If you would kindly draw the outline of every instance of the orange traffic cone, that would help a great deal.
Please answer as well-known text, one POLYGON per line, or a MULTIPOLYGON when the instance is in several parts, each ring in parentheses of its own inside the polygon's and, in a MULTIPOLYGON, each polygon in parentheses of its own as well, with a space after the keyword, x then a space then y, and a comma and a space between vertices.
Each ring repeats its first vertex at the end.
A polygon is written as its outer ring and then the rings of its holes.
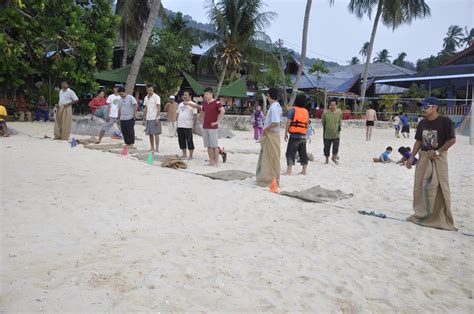
POLYGON ((275 177, 273 177, 269 190, 269 191, 274 193, 278 193, 278 185, 276 181, 275 177))
POLYGON ((122 155, 125 156, 127 155, 127 147, 128 146, 124 145, 122 151, 122 155))

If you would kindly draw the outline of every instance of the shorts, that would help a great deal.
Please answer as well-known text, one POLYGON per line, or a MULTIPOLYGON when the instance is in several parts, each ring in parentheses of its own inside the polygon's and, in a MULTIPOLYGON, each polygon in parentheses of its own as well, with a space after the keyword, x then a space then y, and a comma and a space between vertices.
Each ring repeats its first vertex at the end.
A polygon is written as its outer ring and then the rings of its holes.
POLYGON ((404 125, 403 127, 402 125, 401 133, 410 133, 410 129, 408 125, 404 125))
POLYGON ((204 144, 205 147, 218 148, 218 129, 203 129, 202 135, 204 144))
POLYGON ((367 120, 366 122, 366 126, 374 126, 374 121, 371 121, 367 120))
POLYGON ((107 132, 112 128, 115 123, 118 123, 118 119, 116 118, 110 118, 109 122, 107 122, 102 126, 101 131, 107 132))
POLYGON ((400 131, 400 125, 395 125, 394 127, 396 131, 400 131))
POLYGON ((161 122, 158 120, 146 120, 145 133, 147 135, 158 135, 162 133, 161 122))

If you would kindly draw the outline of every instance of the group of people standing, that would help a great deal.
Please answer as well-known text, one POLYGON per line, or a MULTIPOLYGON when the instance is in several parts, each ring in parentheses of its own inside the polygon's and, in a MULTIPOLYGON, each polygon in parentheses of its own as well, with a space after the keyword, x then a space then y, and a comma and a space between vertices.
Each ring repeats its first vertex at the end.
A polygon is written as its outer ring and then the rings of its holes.
MULTIPOLYGON (((279 90, 275 88, 270 88, 267 95, 270 105, 263 123, 262 135, 260 139, 261 148, 256 169, 257 184, 261 186, 268 186, 274 178, 278 185, 280 180, 280 125, 282 117, 282 109, 277 100, 279 99, 279 90)), ((303 94, 298 94, 295 99, 294 106, 288 112, 284 138, 288 143, 286 152, 287 168, 285 175, 291 175, 293 167, 295 164, 297 154, 302 168, 301 174, 306 175, 307 173, 308 157, 306 145, 308 141, 308 137, 312 132, 307 108, 308 98, 303 94)), ((337 103, 334 99, 329 102, 329 111, 325 112, 322 117, 324 148, 324 153, 326 160, 326 164, 329 163, 329 159, 332 147, 332 156, 331 160, 338 165, 339 142, 342 123, 342 116, 341 112, 337 111, 337 103)))

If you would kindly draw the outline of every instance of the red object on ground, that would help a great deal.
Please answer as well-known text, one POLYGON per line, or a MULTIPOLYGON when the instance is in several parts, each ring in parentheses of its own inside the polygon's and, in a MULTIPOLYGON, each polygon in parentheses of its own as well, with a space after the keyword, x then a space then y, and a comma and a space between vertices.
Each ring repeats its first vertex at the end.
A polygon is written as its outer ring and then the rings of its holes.
POLYGON ((122 155, 125 156, 127 155, 127 146, 125 145, 123 146, 122 155))

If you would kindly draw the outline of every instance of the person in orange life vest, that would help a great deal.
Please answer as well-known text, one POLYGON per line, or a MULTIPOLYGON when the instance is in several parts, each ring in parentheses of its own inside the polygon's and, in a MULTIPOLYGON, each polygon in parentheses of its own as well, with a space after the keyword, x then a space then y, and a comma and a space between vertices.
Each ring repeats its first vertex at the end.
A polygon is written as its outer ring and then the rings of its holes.
POLYGON ((288 143, 286 154, 287 162, 287 170, 285 175, 292 175, 292 167, 295 163, 296 153, 298 152, 300 158, 300 162, 302 166, 302 170, 301 174, 306 175, 307 173, 307 169, 308 159, 306 147, 306 140, 309 118, 309 114, 306 108, 306 106, 308 99, 303 93, 296 96, 295 102, 295 106, 288 111, 287 119, 288 118, 285 130, 285 139, 288 143))

